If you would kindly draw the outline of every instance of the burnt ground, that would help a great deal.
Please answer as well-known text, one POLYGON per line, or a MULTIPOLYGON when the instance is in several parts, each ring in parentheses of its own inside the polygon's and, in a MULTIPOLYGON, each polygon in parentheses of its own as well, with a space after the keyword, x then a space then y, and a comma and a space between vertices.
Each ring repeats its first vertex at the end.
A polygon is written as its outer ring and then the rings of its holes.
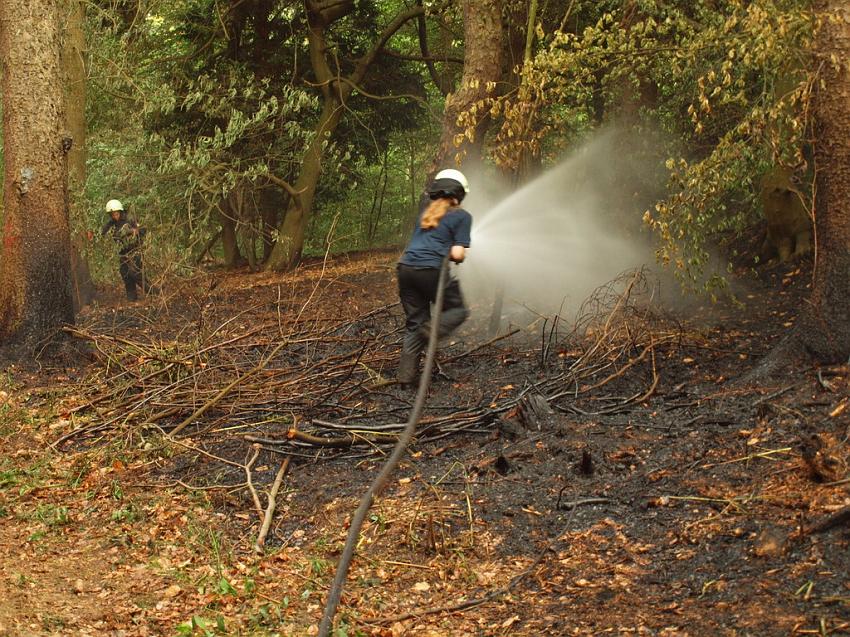
MULTIPOLYGON (((600 292, 575 324, 514 317, 504 321, 495 341, 487 333, 489 308, 478 308, 452 341, 441 344, 422 423, 401 466, 374 505, 360 540, 338 615, 337 635, 850 635, 850 533, 846 519, 823 529, 817 525, 850 504, 847 479, 849 368, 793 363, 777 375, 754 374, 759 362, 787 334, 808 293, 809 265, 767 267, 741 288, 738 302, 693 307, 679 314, 650 306, 632 279, 600 292)), ((127 306, 112 290, 84 312, 63 356, 7 366, 0 402, 3 418, 0 475, 0 565, 5 591, 0 602, 0 635, 314 635, 351 516, 409 411, 415 393, 391 383, 401 327, 390 254, 365 254, 312 263, 289 275, 210 273, 170 286, 163 295, 127 306), (270 485, 284 460, 289 460, 262 555, 253 550, 270 485), (248 474, 258 495, 258 508, 245 481, 248 474)))

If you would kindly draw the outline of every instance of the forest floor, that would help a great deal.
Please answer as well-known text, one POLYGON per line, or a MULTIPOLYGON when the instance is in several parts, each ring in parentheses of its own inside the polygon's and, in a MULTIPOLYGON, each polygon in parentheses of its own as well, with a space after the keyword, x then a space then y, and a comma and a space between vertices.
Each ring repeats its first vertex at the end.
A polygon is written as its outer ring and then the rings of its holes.
MULTIPOLYGON (((810 264, 766 267, 739 288, 739 304, 718 303, 678 313, 653 306, 643 274, 599 291, 574 321, 510 316, 488 333, 490 308, 479 307, 451 341, 442 343, 418 435, 363 527, 337 618, 335 636, 658 635, 850 635, 850 484, 847 479, 850 368, 794 364, 775 376, 752 372, 788 331, 809 292, 810 264)), ((110 291, 84 312, 60 351, 4 365, 0 399, 0 635, 152 636, 157 635, 314 635, 353 512, 406 419, 416 393, 392 384, 403 318, 396 300, 392 254, 364 254, 308 264, 287 275, 210 272, 131 305, 110 291), (279 484, 264 546, 255 548, 276 476, 279 484)))

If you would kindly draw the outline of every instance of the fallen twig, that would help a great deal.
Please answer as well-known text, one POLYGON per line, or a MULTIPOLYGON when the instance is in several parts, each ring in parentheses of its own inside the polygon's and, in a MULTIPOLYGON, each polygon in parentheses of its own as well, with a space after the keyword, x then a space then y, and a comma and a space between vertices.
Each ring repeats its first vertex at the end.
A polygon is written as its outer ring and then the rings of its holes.
POLYGON ((262 525, 255 543, 255 551, 259 553, 263 553, 264 543, 267 535, 269 531, 276 504, 276 497, 282 482, 283 477, 289 467, 290 459, 288 456, 282 462, 268 495, 267 507, 264 514, 262 525))
POLYGON ((850 506, 846 506, 837 511, 808 526, 802 533, 802 535, 808 535, 823 532, 831 529, 842 524, 850 522, 850 506))
POLYGON ((720 462, 703 465, 702 468, 710 468, 718 466, 740 462, 745 462, 757 458, 768 458, 775 454, 786 453, 793 451, 793 447, 787 447, 750 454, 749 455, 720 462))
POLYGON ((494 337, 455 356, 447 358, 440 362, 444 364, 456 361, 499 341, 510 337, 521 331, 518 327, 509 332, 494 337))
POLYGON ((261 521, 263 520, 263 510, 257 493, 252 481, 252 477, 251 470, 260 453, 261 449, 258 445, 254 445, 254 452, 251 458, 245 466, 246 480, 247 486, 251 495, 257 512, 261 521))
POLYGON ((198 409, 169 432, 169 436, 173 437, 205 413, 216 404, 234 388, 252 376, 263 370, 266 366, 282 348, 289 344, 288 339, 285 339, 275 347, 269 355, 264 358, 255 366, 243 375, 239 376, 198 409))

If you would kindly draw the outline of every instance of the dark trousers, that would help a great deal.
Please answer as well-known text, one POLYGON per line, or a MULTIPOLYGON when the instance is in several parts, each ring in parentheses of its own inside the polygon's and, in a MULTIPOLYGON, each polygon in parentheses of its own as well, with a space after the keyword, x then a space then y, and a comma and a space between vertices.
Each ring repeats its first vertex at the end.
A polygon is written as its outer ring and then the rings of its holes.
MULTIPOLYGON (((428 341, 428 335, 425 327, 429 324, 431 317, 431 304, 435 303, 440 272, 440 268, 418 268, 399 264, 397 269, 400 300, 406 316, 406 328, 402 346, 402 356, 414 357, 418 364, 418 358, 428 341)), ((450 334, 465 321, 469 314, 465 306, 458 281, 445 272, 446 279, 443 302, 439 323, 439 337, 444 337, 450 334)))
POLYGON ((125 286, 125 289, 128 300, 133 301, 138 300, 137 286, 142 288, 146 294, 150 291, 150 286, 147 281, 145 276, 143 267, 142 256, 139 250, 133 250, 131 251, 119 253, 119 271, 125 286))

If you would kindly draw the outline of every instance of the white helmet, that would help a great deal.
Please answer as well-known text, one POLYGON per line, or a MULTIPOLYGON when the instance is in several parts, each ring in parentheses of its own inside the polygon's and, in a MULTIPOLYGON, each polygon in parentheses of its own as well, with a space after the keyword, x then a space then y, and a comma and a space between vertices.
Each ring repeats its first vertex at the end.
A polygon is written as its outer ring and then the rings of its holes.
POLYGON ((436 180, 441 179, 451 179, 460 183, 464 190, 465 195, 469 193, 469 184, 467 178, 459 170, 453 169, 444 169, 437 173, 434 179, 436 180))
POLYGON ((106 212, 111 214, 113 212, 119 211, 123 211, 124 209, 123 205, 120 200, 115 199, 111 199, 106 204, 106 212))

